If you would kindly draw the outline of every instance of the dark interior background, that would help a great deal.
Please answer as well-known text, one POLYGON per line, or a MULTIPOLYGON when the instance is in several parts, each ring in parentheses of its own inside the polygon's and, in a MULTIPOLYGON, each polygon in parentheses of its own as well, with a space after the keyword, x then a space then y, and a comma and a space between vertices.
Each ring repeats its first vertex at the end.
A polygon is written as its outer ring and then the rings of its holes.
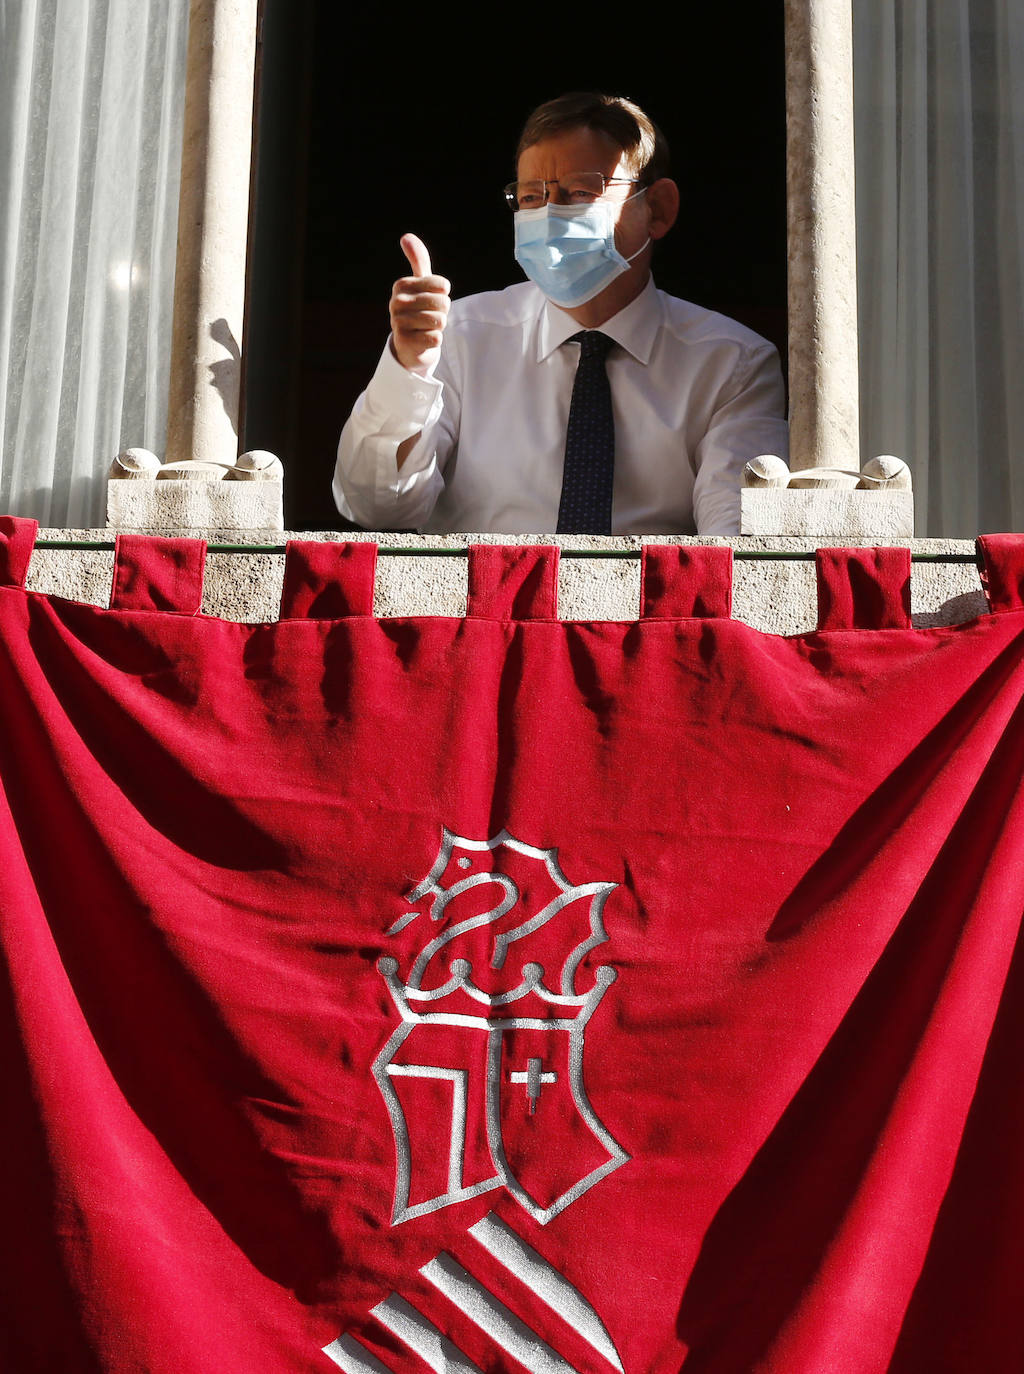
POLYGON ((669 141, 682 194, 681 218, 654 258, 658 286, 733 316, 775 341, 785 361, 786 317, 784 46, 782 0, 738 0, 730 6, 679 6, 665 24, 654 25, 646 7, 611 24, 544 17, 527 41, 517 36, 506 15, 427 15, 424 32, 388 6, 367 7, 365 14, 333 0, 262 0, 245 352, 242 448, 269 448, 286 464, 286 527, 313 531, 341 527, 329 490, 338 431, 371 373, 388 334, 387 304, 392 281, 406 269, 397 239, 411 229, 427 242, 435 268, 452 279, 454 296, 503 287, 523 278, 512 256, 512 223, 500 190, 514 174, 513 153, 520 126, 532 106, 568 89, 602 89, 634 98, 660 124, 669 141))

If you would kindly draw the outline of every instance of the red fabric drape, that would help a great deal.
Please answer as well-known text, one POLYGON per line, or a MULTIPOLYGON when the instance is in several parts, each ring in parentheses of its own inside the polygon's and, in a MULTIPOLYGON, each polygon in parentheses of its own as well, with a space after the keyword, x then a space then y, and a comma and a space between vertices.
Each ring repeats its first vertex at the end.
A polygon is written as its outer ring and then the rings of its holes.
MULTIPOLYGON (((0 1083, 5 1101, 0 1368, 61 1374, 323 1374, 335 1369, 626 1374, 1017 1374, 1024 1365, 1024 611, 1008 609, 950 629, 839 629, 782 640, 720 616, 565 624, 551 618, 550 577, 534 570, 516 581, 513 555, 475 555, 470 618, 293 620, 253 627, 203 617, 100 609, 0 586, 0 1083), (544 608, 528 597, 529 620, 506 619, 500 588, 547 585, 544 608)), ((1020 540, 1000 547, 1001 584, 1020 583, 1020 540)))

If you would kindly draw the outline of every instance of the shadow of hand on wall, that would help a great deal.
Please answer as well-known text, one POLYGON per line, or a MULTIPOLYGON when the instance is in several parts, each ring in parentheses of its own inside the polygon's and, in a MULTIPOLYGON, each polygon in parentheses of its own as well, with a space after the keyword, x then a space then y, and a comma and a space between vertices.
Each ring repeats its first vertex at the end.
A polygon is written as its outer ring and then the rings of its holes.
POLYGON ((222 317, 210 324, 210 337, 226 349, 230 356, 210 364, 211 384, 218 393, 233 429, 237 436, 241 372, 241 358, 240 349, 227 320, 222 317))

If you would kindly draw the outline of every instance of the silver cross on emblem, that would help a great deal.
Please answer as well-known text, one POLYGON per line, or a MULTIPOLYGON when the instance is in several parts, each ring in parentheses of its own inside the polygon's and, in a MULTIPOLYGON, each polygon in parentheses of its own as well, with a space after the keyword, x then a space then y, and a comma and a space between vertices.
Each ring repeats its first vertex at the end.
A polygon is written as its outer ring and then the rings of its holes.
POLYGON ((534 1114, 537 1100, 539 1099, 543 1085, 557 1083, 557 1074, 553 1072, 542 1072, 542 1059, 530 1057, 527 1062, 528 1066, 527 1071, 513 1071, 510 1075, 510 1081, 514 1084, 524 1084, 530 1102, 529 1113, 534 1114))

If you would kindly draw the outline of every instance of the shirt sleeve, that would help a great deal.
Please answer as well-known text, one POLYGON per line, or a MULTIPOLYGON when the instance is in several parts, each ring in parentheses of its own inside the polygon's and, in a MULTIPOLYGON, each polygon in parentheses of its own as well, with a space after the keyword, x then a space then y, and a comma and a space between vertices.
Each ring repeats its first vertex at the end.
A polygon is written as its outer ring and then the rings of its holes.
POLYGON ((752 348, 734 375, 732 384, 724 390, 695 456, 697 471, 693 498, 696 527, 698 534, 731 535, 740 533, 740 494, 744 464, 753 457, 773 453, 788 462, 788 427, 785 420, 785 395, 778 354, 770 343, 752 348))
POLYGON ((389 339, 369 386, 359 397, 341 434, 333 483, 334 499, 342 515, 369 529, 418 528, 427 521, 444 486, 444 468, 455 446, 458 415, 457 389, 443 356, 434 375, 423 376, 407 371, 393 356, 389 339), (398 446, 419 433, 420 438, 399 470, 397 463, 398 446))

